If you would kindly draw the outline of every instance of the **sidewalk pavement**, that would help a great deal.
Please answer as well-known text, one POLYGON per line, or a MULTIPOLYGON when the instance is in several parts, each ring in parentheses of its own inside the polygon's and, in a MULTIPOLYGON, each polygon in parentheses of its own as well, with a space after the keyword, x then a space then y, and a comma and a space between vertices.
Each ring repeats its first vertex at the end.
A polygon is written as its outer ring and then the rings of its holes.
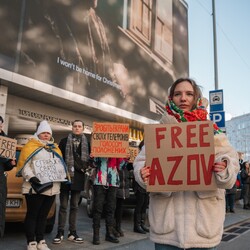
MULTIPOLYGON (((154 244, 149 239, 149 234, 142 234, 134 233, 132 229, 133 229, 131 221, 133 220, 133 213, 129 213, 132 211, 128 211, 123 215, 127 218, 124 220, 123 227, 125 233, 125 237, 119 237, 120 243, 116 244, 108 242, 104 240, 105 231, 104 227, 106 226, 102 225, 101 230, 101 245, 96 246, 92 244, 92 232, 93 231, 89 230, 91 224, 87 227, 85 227, 84 235, 85 237, 85 241, 83 245, 72 244, 64 240, 64 243, 57 246, 54 244, 52 249, 57 250, 72 249, 77 250, 83 248, 87 250, 101 249, 99 250, 110 249, 120 250, 124 249, 131 250, 139 249, 143 248, 145 250, 149 250, 154 249, 154 244)), ((243 201, 241 200, 235 204, 235 213, 227 213, 224 224, 224 229, 229 228, 234 225, 238 223, 242 222, 246 220, 250 220, 250 210, 243 209, 243 201)))
POLYGON ((242 222, 246 220, 250 219, 250 210, 243 209, 243 200, 237 200, 235 206, 235 213, 227 213, 226 216, 224 224, 224 228, 227 228, 234 225, 235 224, 242 222))
MULTIPOLYGON (((46 240, 50 248, 54 250, 82 250, 83 248, 87 250, 102 250, 106 249, 125 250, 135 250, 139 249, 148 250, 154 249, 154 244, 149 239, 149 234, 141 234, 133 232, 133 210, 129 209, 124 211, 124 218, 122 227, 125 233, 125 237, 119 237, 120 243, 116 244, 105 241, 105 225, 104 220, 102 220, 101 233, 100 232, 101 241, 101 245, 92 245, 92 220, 86 216, 86 204, 81 204, 79 209, 78 228, 78 234, 84 237, 84 243, 82 244, 72 243, 65 239, 60 245, 52 244, 53 238, 56 234, 57 229, 56 224, 52 233, 46 235, 46 240)), ((235 213, 227 213, 225 219, 224 226, 225 230, 229 229, 235 225, 244 221, 249 220, 250 222, 250 210, 243 209, 243 201, 241 200, 236 202, 235 209, 235 213)), ((18 235, 13 229, 7 233, 1 242, 1 249, 5 249, 12 250, 12 249, 19 250, 26 249, 26 243, 24 234, 20 233, 20 231, 18 235), (14 236, 16 240, 12 240, 14 236)))

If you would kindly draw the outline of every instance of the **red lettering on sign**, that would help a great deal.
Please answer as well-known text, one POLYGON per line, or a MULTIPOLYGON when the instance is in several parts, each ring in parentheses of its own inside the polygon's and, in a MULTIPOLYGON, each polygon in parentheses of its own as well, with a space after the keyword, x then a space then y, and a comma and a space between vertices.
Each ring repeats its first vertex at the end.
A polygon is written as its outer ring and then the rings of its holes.
POLYGON ((187 160, 187 185, 199 185, 200 183, 200 173, 199 158, 199 154, 194 154, 196 155, 188 155, 187 160), (196 173, 196 180, 191 180, 191 173, 196 173), (193 168, 192 162, 195 161, 195 164, 193 168))
POLYGON ((172 148, 175 148, 175 143, 177 144, 179 148, 182 148, 183 147, 179 139, 178 138, 179 135, 181 134, 182 130, 180 127, 172 127, 171 130, 171 142, 172 148))
POLYGON ((199 133, 200 131, 200 138, 199 136, 200 140, 200 147, 210 147, 210 143, 208 142, 204 142, 204 138, 207 134, 208 136, 208 131, 206 130, 205 132, 204 130, 209 127, 209 124, 200 124, 200 128, 199 133))
POLYGON ((179 165, 180 165, 181 159, 182 161, 183 156, 176 156, 172 157, 167 157, 167 160, 170 161, 175 161, 175 163, 170 174, 168 179, 167 184, 172 185, 179 185, 183 184, 183 181, 181 180, 174 180, 174 178, 173 178, 179 165))
POLYGON ((196 133, 192 133, 191 129, 192 131, 192 129, 196 129, 196 125, 194 124, 190 124, 192 125, 187 125, 187 147, 191 148, 193 147, 197 147, 197 143, 193 143, 191 142, 192 138, 195 138, 196 137, 196 133))
POLYGON ((165 182, 161 166, 159 160, 159 158, 154 158, 152 159, 151 168, 149 181, 149 185, 154 185, 157 177, 159 184, 160 185, 165 185, 165 182))
POLYGON ((165 139, 165 135, 160 134, 160 132, 165 132, 166 131, 166 127, 162 127, 160 128, 156 128, 156 132, 155 130, 156 134, 156 147, 159 148, 160 148, 160 140, 161 140, 165 139))
POLYGON ((215 155, 213 154, 210 155, 208 165, 207 165, 205 161, 205 157, 204 154, 201 154, 200 157, 201 157, 201 161, 203 172, 205 185, 209 185, 211 184, 212 176, 213 173, 212 170, 215 159, 215 155))

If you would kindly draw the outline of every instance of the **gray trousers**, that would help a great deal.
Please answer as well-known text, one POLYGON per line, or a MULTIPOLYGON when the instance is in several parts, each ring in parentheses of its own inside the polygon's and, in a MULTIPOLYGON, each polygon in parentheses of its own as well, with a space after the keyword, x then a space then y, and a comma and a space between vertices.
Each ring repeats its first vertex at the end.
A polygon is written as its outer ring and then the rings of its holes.
POLYGON ((68 203, 70 202, 69 209, 68 224, 69 222, 69 232, 77 231, 76 230, 76 225, 78 210, 78 204, 80 196, 80 191, 69 190, 65 190, 61 189, 60 196, 60 203, 58 221, 58 231, 64 231, 65 226, 67 218, 68 203))

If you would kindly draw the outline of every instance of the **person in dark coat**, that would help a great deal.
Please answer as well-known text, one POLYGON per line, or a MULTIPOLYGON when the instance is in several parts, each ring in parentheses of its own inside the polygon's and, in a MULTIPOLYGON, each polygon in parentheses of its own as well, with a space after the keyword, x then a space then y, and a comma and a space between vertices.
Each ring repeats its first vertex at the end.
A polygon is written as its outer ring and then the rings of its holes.
POLYGON ((242 165, 241 176, 241 180, 243 185, 242 189, 243 201, 243 209, 250 209, 250 198, 249 200, 250 192, 250 169, 249 162, 245 161, 242 165))
POLYGON ((128 157, 126 164, 122 165, 120 169, 118 170, 120 182, 120 185, 117 191, 116 198, 115 220, 114 227, 114 235, 117 237, 124 236, 124 233, 122 229, 121 230, 121 226, 123 211, 123 206, 125 199, 127 199, 129 196, 130 179, 130 175, 129 171, 133 170, 133 166, 132 163, 129 162, 129 158, 128 157))
MULTIPOLYGON (((149 232, 149 228, 145 225, 146 215, 146 211, 148 207, 149 201, 149 193, 143 188, 135 181, 134 182, 134 190, 136 198, 136 206, 134 212, 134 232, 145 234, 148 232, 149 232)), ((144 140, 142 140, 139 145, 139 149, 140 151, 144 144, 144 140)))
POLYGON ((68 202, 70 198, 69 221, 69 229, 68 240, 78 243, 83 243, 83 239, 77 235, 76 229, 76 225, 78 210, 78 204, 80 196, 80 192, 84 189, 84 171, 87 167, 87 165, 89 158, 89 151, 88 142, 86 137, 83 133, 84 129, 84 123, 80 120, 75 120, 72 124, 72 133, 69 134, 68 137, 62 139, 59 144, 59 147, 61 150, 69 172, 71 179, 71 183, 62 183, 60 193, 60 205, 58 217, 58 229, 57 234, 53 241, 54 244, 60 244, 63 239, 64 235, 64 228, 66 223, 68 202))
POLYGON ((226 212, 235 213, 235 208, 234 210, 235 204, 235 200, 237 189, 236 182, 235 185, 230 189, 226 189, 226 212))
MULTIPOLYGON (((7 190, 7 182, 6 178, 5 171, 10 171, 16 164, 16 163, 15 159, 9 159, 1 157, 0 158, 0 238, 3 237, 4 233, 5 225, 5 210, 6 206, 7 190)), ((8 136, 4 133, 3 129, 4 121, 1 115, 0 117, 0 136, 8 136)))

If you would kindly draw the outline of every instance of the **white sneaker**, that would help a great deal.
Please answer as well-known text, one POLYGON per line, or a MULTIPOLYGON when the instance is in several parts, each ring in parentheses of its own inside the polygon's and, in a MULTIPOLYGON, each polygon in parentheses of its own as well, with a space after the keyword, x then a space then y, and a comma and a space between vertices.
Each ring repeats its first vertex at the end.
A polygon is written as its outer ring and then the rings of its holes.
POLYGON ((46 240, 41 240, 37 245, 37 249, 40 250, 50 250, 50 247, 49 249, 45 241, 46 240))
POLYGON ((37 250, 37 242, 35 241, 32 241, 31 243, 30 241, 27 247, 27 250, 37 250))
POLYGON ((79 237, 76 232, 77 231, 73 231, 69 233, 68 236, 68 240, 71 241, 75 242, 76 243, 83 243, 83 241, 84 243, 83 238, 79 237))

